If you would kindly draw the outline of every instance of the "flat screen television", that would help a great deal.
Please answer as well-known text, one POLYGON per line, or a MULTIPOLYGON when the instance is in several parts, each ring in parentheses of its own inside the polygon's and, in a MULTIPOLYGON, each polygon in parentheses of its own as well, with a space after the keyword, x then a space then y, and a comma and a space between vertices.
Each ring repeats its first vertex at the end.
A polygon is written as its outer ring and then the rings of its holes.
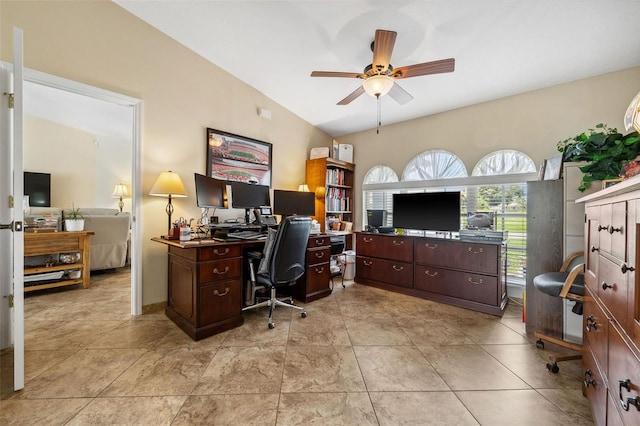
POLYGON ((29 196, 29 205, 35 207, 51 207, 51 174, 45 173, 30 172, 24 171, 24 195, 29 196))
POLYGON ((315 216, 315 193, 313 192, 292 191, 286 190, 274 190, 274 213, 285 217, 293 215, 310 216, 315 216))
POLYGON ((407 229, 439 231, 458 232, 460 229, 460 192, 432 192, 430 193, 415 193, 393 194, 393 227, 407 229))
POLYGON ((270 206, 269 186, 264 185, 250 184, 236 181, 232 181, 230 184, 232 199, 232 208, 240 208, 251 209, 263 206, 270 206))
POLYGON ((370 228, 377 229, 386 225, 386 210, 367 210, 367 224, 370 228))
POLYGON ((227 181, 217 179, 196 173, 194 173, 196 196, 197 206, 201 208, 227 208, 227 181))

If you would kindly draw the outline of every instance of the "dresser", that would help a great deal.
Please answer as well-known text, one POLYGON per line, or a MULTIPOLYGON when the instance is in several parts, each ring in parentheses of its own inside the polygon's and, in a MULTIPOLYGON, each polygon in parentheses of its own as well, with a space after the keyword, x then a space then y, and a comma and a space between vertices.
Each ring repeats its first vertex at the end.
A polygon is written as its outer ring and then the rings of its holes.
POLYGON ((502 244, 482 243, 440 238, 414 237, 361 232, 356 234, 356 281, 360 283, 491 314, 501 316, 507 304, 506 277, 506 246, 502 244))
POLYGON ((640 419, 640 293, 635 269, 638 263, 638 243, 640 220, 640 175, 576 200, 585 205, 585 295, 583 315, 584 330, 583 351, 583 370, 584 376, 583 391, 591 406, 594 420, 599 425, 639 425, 640 419))

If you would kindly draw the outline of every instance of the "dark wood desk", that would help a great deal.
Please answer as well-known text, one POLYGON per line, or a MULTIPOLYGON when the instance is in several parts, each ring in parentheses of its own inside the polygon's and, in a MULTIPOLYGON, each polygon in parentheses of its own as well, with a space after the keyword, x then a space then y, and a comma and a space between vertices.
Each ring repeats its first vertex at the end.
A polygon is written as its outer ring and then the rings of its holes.
MULTIPOLYGON (((213 240, 194 240, 187 242, 157 238, 151 240, 168 245, 168 289, 166 315, 194 340, 199 340, 243 324, 242 310, 243 304, 243 284, 247 279, 247 273, 244 264, 245 253, 252 250, 262 250, 265 241, 250 240, 217 242, 213 240)), ((293 297, 305 303, 329 295, 331 291, 329 283, 329 237, 323 234, 310 236, 307 252, 306 273, 292 289, 293 297)))

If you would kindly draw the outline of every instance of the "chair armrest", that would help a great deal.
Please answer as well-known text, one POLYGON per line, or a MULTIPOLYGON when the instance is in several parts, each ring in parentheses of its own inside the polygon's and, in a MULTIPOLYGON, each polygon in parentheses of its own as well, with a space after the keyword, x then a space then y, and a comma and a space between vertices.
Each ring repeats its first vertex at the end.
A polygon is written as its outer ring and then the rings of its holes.
POLYGON ((567 256, 567 257, 564 261, 560 269, 559 268, 559 272, 564 272, 568 269, 570 264, 577 258, 585 255, 583 251, 578 251, 573 253, 567 256))
POLYGON ((577 265, 570 271, 560 292, 559 297, 563 298, 567 298, 568 295, 573 295, 580 298, 583 296, 577 295, 572 294, 574 293, 569 293, 572 286, 575 282, 577 275, 584 273, 584 263, 581 264, 577 265))
POLYGON ((263 257, 263 253, 261 252, 255 251, 251 251, 246 253, 247 257, 249 260, 261 260, 263 257))

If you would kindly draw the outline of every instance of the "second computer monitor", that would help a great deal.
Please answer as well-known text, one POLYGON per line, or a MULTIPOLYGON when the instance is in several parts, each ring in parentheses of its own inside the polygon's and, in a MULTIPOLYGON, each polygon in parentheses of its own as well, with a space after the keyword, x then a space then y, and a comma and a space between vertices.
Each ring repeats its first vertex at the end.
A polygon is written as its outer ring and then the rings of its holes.
POLYGON ((196 173, 194 173, 195 179, 195 185, 197 206, 201 208, 227 208, 227 200, 226 181, 217 179, 196 173))
POLYGON ((283 216, 297 215, 306 216, 315 216, 315 194, 311 192, 293 191, 281 190, 274 190, 274 213, 283 216))
POLYGON ((270 206, 269 186, 232 181, 230 182, 232 198, 232 208, 241 208, 250 209, 262 206, 270 206))

